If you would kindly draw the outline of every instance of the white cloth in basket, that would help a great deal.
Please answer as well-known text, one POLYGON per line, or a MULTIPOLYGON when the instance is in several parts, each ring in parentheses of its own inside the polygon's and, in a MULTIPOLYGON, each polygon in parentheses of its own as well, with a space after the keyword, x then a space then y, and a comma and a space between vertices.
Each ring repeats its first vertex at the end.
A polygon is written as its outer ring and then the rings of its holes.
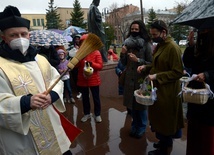
POLYGON ((187 94, 191 95, 188 97, 188 101, 187 102, 195 103, 200 104, 205 104, 206 101, 203 100, 199 101, 200 100, 199 95, 203 96, 203 98, 207 98, 206 100, 208 100, 208 98, 212 98, 214 97, 214 95, 210 88, 210 87, 206 82, 205 84, 205 88, 203 89, 196 89, 188 88, 187 85, 190 81, 194 80, 197 76, 196 74, 193 74, 192 77, 187 78, 189 77, 181 78, 180 80, 182 83, 182 89, 180 93, 177 95, 181 96, 182 95, 185 102, 186 102, 185 99, 187 98, 187 94), (197 100, 196 98, 197 95, 197 100), (191 98, 192 96, 192 100, 191 98), (195 100, 194 98, 195 96, 195 100))

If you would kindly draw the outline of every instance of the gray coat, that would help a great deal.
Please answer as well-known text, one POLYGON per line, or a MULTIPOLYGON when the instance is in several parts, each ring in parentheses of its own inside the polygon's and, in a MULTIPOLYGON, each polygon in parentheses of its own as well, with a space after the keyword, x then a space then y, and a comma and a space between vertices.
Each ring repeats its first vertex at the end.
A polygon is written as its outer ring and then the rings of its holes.
POLYGON ((124 87, 124 100, 123 102, 124 106, 125 106, 131 109, 139 110, 143 110, 147 107, 137 103, 134 96, 134 91, 140 87, 139 79, 144 79, 146 75, 141 74, 137 73, 137 67, 144 64, 151 64, 152 60, 152 48, 151 43, 145 42, 142 38, 129 36, 130 37, 125 40, 124 45, 126 45, 126 46, 128 50, 126 54, 121 53, 120 57, 122 64, 126 66, 125 84, 124 87), (137 56, 139 59, 140 57, 140 62, 134 62, 129 59, 127 53, 129 53, 131 52, 137 56))

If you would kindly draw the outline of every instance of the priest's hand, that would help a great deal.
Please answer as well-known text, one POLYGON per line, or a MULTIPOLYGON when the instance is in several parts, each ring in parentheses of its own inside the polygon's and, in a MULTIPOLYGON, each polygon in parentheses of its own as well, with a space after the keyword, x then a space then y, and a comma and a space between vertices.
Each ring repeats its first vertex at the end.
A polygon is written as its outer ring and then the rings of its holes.
POLYGON ((47 95, 43 93, 38 93, 40 94, 33 95, 31 98, 30 106, 33 110, 40 109, 44 109, 48 107, 51 103, 51 99, 50 94, 47 95))

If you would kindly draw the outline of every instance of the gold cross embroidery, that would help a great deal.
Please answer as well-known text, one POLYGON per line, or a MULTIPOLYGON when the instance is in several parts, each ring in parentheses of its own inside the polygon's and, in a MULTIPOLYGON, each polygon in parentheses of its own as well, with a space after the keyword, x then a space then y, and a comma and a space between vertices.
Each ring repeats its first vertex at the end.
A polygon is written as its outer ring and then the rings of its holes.
POLYGON ((28 94, 29 94, 28 85, 30 85, 31 82, 32 84, 32 80, 29 80, 29 77, 25 76, 27 77, 23 77, 20 75, 19 74, 18 79, 14 79, 14 82, 16 86, 15 85, 14 89, 21 89, 19 88, 24 89, 25 93, 28 94))

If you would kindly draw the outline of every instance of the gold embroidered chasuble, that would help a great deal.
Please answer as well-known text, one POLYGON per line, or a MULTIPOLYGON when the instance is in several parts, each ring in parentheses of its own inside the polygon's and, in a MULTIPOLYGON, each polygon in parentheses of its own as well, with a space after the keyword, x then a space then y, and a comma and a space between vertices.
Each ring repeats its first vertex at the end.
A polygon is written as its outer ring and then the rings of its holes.
MULTIPOLYGON (((43 110, 39 109, 38 110, 30 111, 31 119, 30 128, 39 153, 41 155, 48 155, 52 154, 56 155, 60 155, 62 154, 52 125, 48 114, 45 108, 44 110, 43 110)), ((39 93, 39 92, 34 81, 26 67, 21 63, 15 62, 10 61, 1 57, 0 58, 1 65, 0 66, 8 78, 12 86, 14 93, 16 96, 20 96, 30 94, 35 94, 39 93)), ((51 73, 49 65, 44 57, 37 55, 37 59, 38 59, 37 63, 41 71, 43 77, 43 81, 40 82, 44 81, 46 88, 50 85, 50 81, 51 73)), ((33 74, 37 74, 39 73, 35 73, 33 74)))

